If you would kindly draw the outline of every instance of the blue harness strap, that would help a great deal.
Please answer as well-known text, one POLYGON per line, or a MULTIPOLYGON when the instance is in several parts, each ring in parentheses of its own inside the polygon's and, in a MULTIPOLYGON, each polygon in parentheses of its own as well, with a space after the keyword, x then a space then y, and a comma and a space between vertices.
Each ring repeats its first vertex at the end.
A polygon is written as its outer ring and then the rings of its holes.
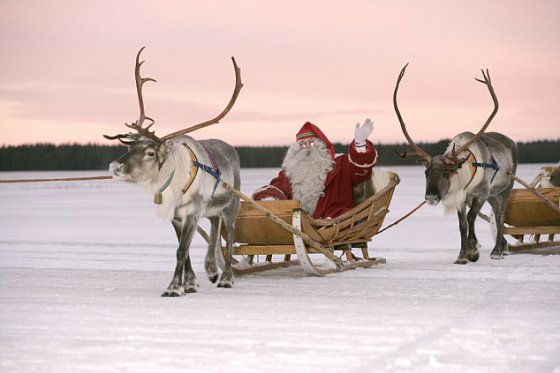
POLYGON ((215 178, 216 178, 216 182, 213 187, 212 198, 219 183, 221 176, 221 172, 212 154, 206 146, 202 142, 201 144, 206 152, 212 164, 212 167, 201 163, 197 160, 193 162, 193 165, 201 169, 209 174, 215 178))
POLYGON ((491 183, 492 183, 497 173, 500 169, 500 168, 493 156, 491 155, 491 163, 474 162, 471 164, 475 167, 480 168, 489 168, 495 170, 491 179, 491 183))
POLYGON ((212 196, 213 197, 215 190, 216 190, 220 180, 221 174, 221 170, 220 172, 219 168, 214 168, 201 163, 197 161, 193 161, 193 165, 201 169, 209 174, 215 178, 216 178, 216 184, 215 182, 213 189, 211 197, 212 196))

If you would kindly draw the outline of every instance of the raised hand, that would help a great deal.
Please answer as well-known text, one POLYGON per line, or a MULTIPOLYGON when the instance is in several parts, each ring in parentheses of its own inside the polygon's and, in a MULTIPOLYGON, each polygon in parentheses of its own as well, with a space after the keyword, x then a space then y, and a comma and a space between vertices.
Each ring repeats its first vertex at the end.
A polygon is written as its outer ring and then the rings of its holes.
POLYGON ((355 144, 359 146, 365 144, 368 137, 371 133, 373 130, 373 122, 368 117, 361 126, 359 122, 356 124, 354 138, 355 136, 355 144))

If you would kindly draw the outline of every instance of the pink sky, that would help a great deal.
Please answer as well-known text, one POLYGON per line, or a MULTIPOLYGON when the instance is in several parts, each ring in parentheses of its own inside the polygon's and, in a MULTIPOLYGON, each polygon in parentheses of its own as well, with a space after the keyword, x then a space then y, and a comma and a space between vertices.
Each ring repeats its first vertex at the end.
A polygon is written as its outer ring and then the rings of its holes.
POLYGON ((134 58, 139 48, 145 45, 143 75, 159 80, 144 85, 145 113, 156 120, 156 133, 161 136, 214 117, 227 105, 235 82, 230 57, 234 55, 240 67, 244 86, 235 107, 221 123, 190 134, 197 139, 216 137, 236 145, 284 145, 290 143, 305 120, 317 124, 333 141, 350 142, 355 123, 371 116, 376 126, 371 138, 375 143, 404 142, 392 105, 392 94, 397 76, 404 63, 410 64, 400 89, 399 104, 409 130, 415 141, 432 141, 450 137, 464 130, 478 131, 493 108, 488 90, 473 79, 481 76, 480 68, 489 68, 501 108, 489 129, 505 133, 517 141, 560 138, 560 1, 213 1, 60 1, 0 0, 0 144, 7 145, 42 142, 110 143, 101 135, 127 132, 124 123, 138 119, 138 109, 134 78, 134 58))

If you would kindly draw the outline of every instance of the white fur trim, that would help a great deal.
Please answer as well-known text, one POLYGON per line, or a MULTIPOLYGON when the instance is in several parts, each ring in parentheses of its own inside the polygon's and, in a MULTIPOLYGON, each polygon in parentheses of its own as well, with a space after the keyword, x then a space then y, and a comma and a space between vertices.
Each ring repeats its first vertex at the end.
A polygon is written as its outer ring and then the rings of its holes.
POLYGON ((358 144, 355 139, 354 142, 354 146, 357 152, 362 153, 366 153, 367 151, 367 142, 362 143, 358 144))
POLYGON ((262 191, 264 191, 270 188, 275 190, 281 193, 284 198, 284 199, 288 199, 287 198, 284 192, 279 188, 273 185, 268 185, 263 187, 262 187, 256 190, 254 193, 258 193, 262 191))
POLYGON ((369 168, 373 167, 376 163, 377 159, 377 152, 372 163, 370 164, 359 164, 353 161, 350 154, 348 154, 348 158, 349 162, 358 167, 363 168, 369 168))

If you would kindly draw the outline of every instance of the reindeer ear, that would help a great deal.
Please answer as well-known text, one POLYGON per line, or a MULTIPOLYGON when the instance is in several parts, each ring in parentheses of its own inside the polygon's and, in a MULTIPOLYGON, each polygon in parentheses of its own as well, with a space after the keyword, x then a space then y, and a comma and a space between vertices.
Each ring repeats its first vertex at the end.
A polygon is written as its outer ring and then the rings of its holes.
POLYGON ((424 158, 422 158, 421 161, 423 165, 425 168, 429 168, 431 165, 431 160, 424 158))
POLYGON ((160 158, 160 159, 164 159, 170 153, 172 146, 172 141, 168 141, 170 140, 162 142, 161 142, 158 148, 158 154, 160 158))

